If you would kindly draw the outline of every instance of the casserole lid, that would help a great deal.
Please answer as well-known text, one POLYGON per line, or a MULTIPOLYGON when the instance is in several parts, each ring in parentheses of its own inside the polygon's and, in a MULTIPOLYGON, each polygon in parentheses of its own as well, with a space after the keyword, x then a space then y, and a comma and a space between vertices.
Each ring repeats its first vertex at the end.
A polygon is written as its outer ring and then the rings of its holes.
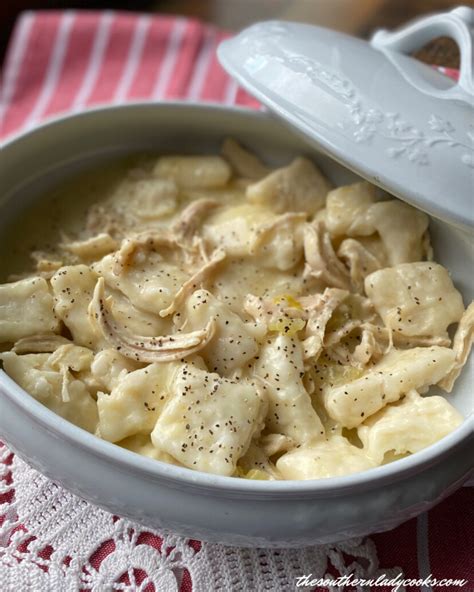
POLYGON ((311 143, 366 179, 432 215, 465 228, 474 226, 474 86, 473 77, 474 47, 474 9, 461 7, 449 12, 420 19, 395 32, 377 31, 370 43, 332 30, 303 24, 273 21, 256 24, 220 44, 218 54, 223 67, 243 86, 278 116, 305 135, 311 143), (442 35, 453 37, 458 44, 461 55, 460 77, 457 83, 430 67, 404 54, 419 48, 433 38, 442 35))

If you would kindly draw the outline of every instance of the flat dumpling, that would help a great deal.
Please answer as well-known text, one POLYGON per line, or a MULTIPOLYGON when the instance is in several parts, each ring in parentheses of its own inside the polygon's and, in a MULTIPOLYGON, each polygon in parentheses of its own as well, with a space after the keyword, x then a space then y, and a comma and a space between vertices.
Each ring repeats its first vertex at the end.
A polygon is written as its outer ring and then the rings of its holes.
POLYGON ((275 465, 284 479, 308 480, 341 476, 363 471, 371 468, 376 465, 367 455, 365 451, 353 445, 345 438, 339 435, 333 435, 328 438, 312 444, 291 450, 280 457, 275 465))
POLYGON ((352 237, 369 236, 377 232, 380 237, 390 265, 422 260, 426 253, 425 234, 428 228, 428 216, 420 211, 399 200, 391 199, 377 202, 377 189, 366 182, 362 182, 351 185, 337 188, 328 194, 325 219, 326 226, 333 237, 352 237))
POLYGON ((209 155, 211 156, 164 156, 159 158, 153 168, 153 173, 156 177, 173 180, 180 188, 189 188, 204 189, 221 187, 225 186, 231 176, 231 169, 228 163, 222 157, 209 155))
POLYGON ((428 228, 429 220, 427 215, 423 212, 414 208, 399 200, 389 200, 376 203, 369 208, 367 215, 384 244, 390 265, 423 260, 425 254, 425 243, 423 239, 428 228))
POLYGON ((463 419, 459 412, 444 398, 439 396, 421 396, 415 391, 410 391, 399 403, 387 406, 358 427, 358 435, 364 446, 364 450, 371 459, 378 464, 382 463, 386 454, 390 452, 396 455, 403 455, 409 453, 414 453, 436 442, 451 432, 462 423, 463 419))
POLYGON ((209 343, 200 351, 200 355, 207 364, 210 370, 224 376, 228 376, 237 369, 243 367, 258 353, 258 344, 251 331, 252 326, 246 323, 225 304, 205 290, 196 290, 186 302, 184 323, 187 331, 202 329, 214 317, 216 326, 215 334, 209 343))
POLYGON ((190 275, 180 266, 172 262, 166 261, 163 255, 155 251, 149 251, 142 257, 138 252, 132 264, 120 270, 119 274, 115 274, 117 255, 113 254, 107 256, 93 265, 94 271, 100 276, 104 277, 105 281, 110 287, 123 293, 135 307, 151 313, 158 314, 160 310, 167 308, 172 302, 179 289, 190 275))
POLYGON ((396 332, 406 336, 445 336, 448 326, 459 321, 464 311, 462 296, 454 286, 446 269, 440 265, 432 262, 418 262, 398 265, 394 267, 378 270, 366 277, 365 282, 365 291, 387 327, 396 332))
POLYGON ((75 343, 96 350, 105 346, 105 342, 89 318, 88 309, 97 280, 97 275, 85 264, 61 267, 51 278, 51 284, 54 296, 54 309, 56 314, 63 322, 69 330, 75 343))
POLYGON ((454 363, 455 356, 452 350, 444 347, 435 346, 431 347, 419 347, 406 350, 393 350, 383 357, 381 361, 369 369, 356 379, 340 386, 325 389, 324 396, 324 404, 329 415, 343 426, 349 428, 358 426, 388 403, 397 401, 404 394, 413 389, 419 390, 431 385, 435 384, 449 372, 454 363))
POLYGON ((266 420, 266 428, 274 433, 278 433, 288 436, 297 444, 306 444, 322 439, 325 433, 323 426, 311 403, 311 399, 303 384, 304 369, 302 345, 298 340, 284 335, 278 335, 275 339, 271 340, 263 346, 259 354, 259 358, 255 366, 255 374, 265 385, 269 403, 268 412, 266 420))
POLYGON ((136 434, 149 434, 152 430, 164 405, 168 390, 168 381, 170 374, 174 368, 173 364, 154 363, 143 368, 127 373, 123 373, 115 383, 110 393, 99 392, 97 402, 99 417, 99 433, 102 438, 111 442, 115 442, 136 434))
POLYGON ((292 212, 304 212, 308 214, 314 214, 324 206, 324 200, 331 187, 329 182, 312 162, 305 158, 298 157, 288 166, 277 169, 255 183, 248 186, 246 192, 247 200, 253 204, 262 205, 271 209, 277 213, 292 212))
POLYGON ((51 333, 59 330, 59 320, 55 313, 53 306, 53 299, 47 281, 42 277, 25 278, 16 282, 0 285, 0 343, 13 342, 25 337, 41 333, 51 333))
POLYGON ((153 443, 157 448, 166 452, 187 467, 216 474, 230 476, 235 472, 237 461, 247 451, 253 436, 261 430, 265 403, 256 385, 248 380, 232 381, 183 362, 170 382, 170 395, 151 435, 153 443))
POLYGON ((49 364, 50 354, 28 354, 20 356, 12 352, 5 352, 0 355, 5 372, 27 392, 51 410, 69 421, 90 432, 94 432, 98 421, 97 405, 83 382, 57 369, 53 369, 49 364))
POLYGON ((346 236, 367 236, 374 233, 374 227, 372 222, 367 215, 369 208, 377 199, 377 191, 376 187, 364 181, 357 183, 340 187, 331 190, 327 195, 325 223, 328 230, 333 237, 346 236))
POLYGON ((257 259, 261 266, 265 268, 273 268, 284 271, 290 270, 300 263, 303 257, 303 246, 304 228, 306 220, 306 214, 284 214, 271 222, 261 226, 257 229, 256 236, 251 248, 251 253, 253 257, 257 259))
POLYGON ((276 219, 275 215, 265 208, 245 203, 218 209, 215 213, 210 215, 203 225, 202 230, 202 235, 207 245, 211 248, 223 248, 230 257, 250 256, 257 236, 257 232, 260 227, 276 219))
POLYGON ((138 363, 122 355, 116 350, 112 348, 107 348, 100 351, 95 355, 90 368, 92 377, 97 384, 97 390, 109 392, 118 385, 119 381, 127 374, 140 368, 138 363))

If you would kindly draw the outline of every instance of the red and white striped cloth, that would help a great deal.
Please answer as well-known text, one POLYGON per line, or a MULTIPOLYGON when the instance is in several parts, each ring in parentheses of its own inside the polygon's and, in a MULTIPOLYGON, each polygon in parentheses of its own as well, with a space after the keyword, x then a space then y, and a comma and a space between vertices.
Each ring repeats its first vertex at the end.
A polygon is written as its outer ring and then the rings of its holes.
POLYGON ((146 100, 185 100, 217 102, 255 107, 259 104, 237 85, 223 70, 216 59, 216 46, 229 34, 192 19, 119 12, 50 11, 24 13, 17 23, 5 60, 0 108, 0 136, 5 137, 22 129, 32 127, 45 118, 64 112, 75 112, 99 104, 146 100))
MULTIPOLYGON (((5 138, 24 129, 33 127, 45 118, 64 112, 75 112, 97 104, 144 100, 164 100, 183 99, 244 105, 256 108, 260 105, 224 73, 216 58, 216 46, 228 34, 192 19, 113 12, 66 12, 29 12, 22 15, 17 23, 4 65, 0 109, 0 137, 5 138)), ((407 577, 417 578, 432 573, 435 578, 463 578, 470 581, 462 590, 474 590, 473 534, 474 530, 474 488, 463 488, 434 509, 390 532, 373 536, 381 565, 400 566, 407 577)), ((0 518, 15 496, 0 493, 0 518)), ((453 588, 437 587, 432 589, 447 592, 453 588)), ((159 537, 151 544, 159 549, 159 537)))

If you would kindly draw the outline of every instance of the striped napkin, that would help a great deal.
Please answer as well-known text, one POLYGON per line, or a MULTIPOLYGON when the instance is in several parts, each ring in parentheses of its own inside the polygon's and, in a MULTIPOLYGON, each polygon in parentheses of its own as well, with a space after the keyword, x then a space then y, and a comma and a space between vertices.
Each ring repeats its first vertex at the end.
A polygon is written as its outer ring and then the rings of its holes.
MULTIPOLYGON (((256 108, 260 105, 223 72, 216 58, 216 46, 229 34, 192 19, 113 12, 66 12, 27 12, 21 16, 16 26, 4 65, 0 109, 0 137, 5 138, 20 131, 33 127, 46 118, 65 112, 75 112, 98 104, 148 100, 158 101, 178 99, 219 102, 230 105, 237 104, 256 108)), ((459 491, 432 510, 390 532, 370 537, 376 546, 380 565, 400 566, 407 578, 419 578, 432 574, 437 578, 463 578, 470 582, 463 587, 415 586, 406 590, 450 592, 454 590, 474 591, 474 511, 474 488, 468 487, 459 491)), ((0 493, 0 521, 13 497, 0 493)))
POLYGON ((177 100, 206 101, 255 107, 259 104, 237 85, 223 70, 217 61, 216 46, 230 34, 192 19, 119 12, 50 11, 24 13, 18 21, 6 56, 0 107, 0 137, 6 137, 25 128, 32 128, 43 119, 63 112, 76 112, 95 105, 150 100, 177 100))

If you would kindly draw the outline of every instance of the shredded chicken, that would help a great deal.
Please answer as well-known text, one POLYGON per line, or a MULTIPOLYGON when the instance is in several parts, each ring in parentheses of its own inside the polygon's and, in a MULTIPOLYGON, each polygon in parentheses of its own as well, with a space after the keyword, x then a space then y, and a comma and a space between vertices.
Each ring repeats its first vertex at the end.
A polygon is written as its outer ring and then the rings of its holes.
POLYGON ((349 271, 337 256, 331 242, 330 236, 322 223, 314 225, 309 225, 305 228, 304 239, 304 252, 306 263, 304 275, 307 277, 313 277, 323 282, 328 286, 349 290, 351 286, 349 271))
POLYGON ((307 310, 308 318, 303 346, 304 358, 316 360, 322 351, 326 326, 337 307, 345 300, 349 293, 347 291, 336 288, 326 288, 323 294, 319 294, 309 297, 300 299, 305 310, 307 310))
POLYGON ((97 324, 105 339, 118 351, 126 357, 145 363, 162 362, 167 362, 179 360, 198 352, 212 339, 215 329, 215 319, 213 318, 208 322, 206 328, 188 333, 178 333, 173 335, 153 337, 148 337, 132 335, 123 328, 117 326, 109 310, 105 294, 105 282, 101 277, 97 283, 89 309, 90 316, 97 324))
POLYGON ((350 275, 352 283, 356 291, 363 292, 364 286, 364 280, 367 275, 383 267, 383 263, 360 242, 354 239, 350 238, 342 241, 337 252, 338 257, 347 263, 350 271, 350 275))
POLYGON ((207 262, 186 281, 178 291, 170 305, 166 308, 161 310, 159 313, 161 317, 166 317, 176 312, 184 303, 187 298, 197 289, 202 288, 205 283, 209 280, 211 275, 219 264, 226 258, 226 252, 222 250, 218 249, 211 256, 208 262, 207 262))
POLYGON ((173 225, 171 230, 171 234, 175 239, 178 242, 188 243, 195 235, 200 225, 209 212, 218 206, 219 202, 214 199, 203 198, 194 201, 184 209, 179 218, 173 225))

